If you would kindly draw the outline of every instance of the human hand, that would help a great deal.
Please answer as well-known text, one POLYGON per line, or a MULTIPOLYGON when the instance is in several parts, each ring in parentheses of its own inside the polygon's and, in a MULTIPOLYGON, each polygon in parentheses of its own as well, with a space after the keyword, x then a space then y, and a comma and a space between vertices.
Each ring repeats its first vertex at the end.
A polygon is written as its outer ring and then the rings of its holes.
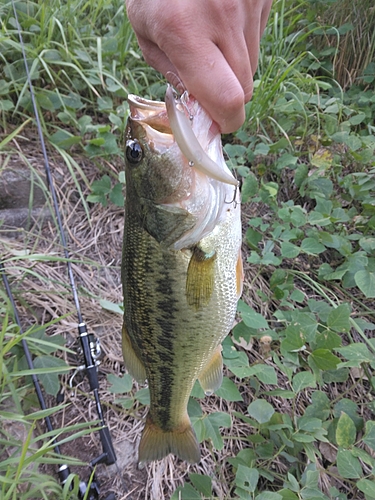
POLYGON ((253 91, 253 78, 258 62, 260 39, 266 24, 273 0, 126 0, 128 16, 133 27, 146 62, 162 73, 175 87, 177 82, 182 81, 188 92, 196 98, 218 124, 223 134, 233 132, 241 126, 245 118, 245 103, 251 99, 253 91))

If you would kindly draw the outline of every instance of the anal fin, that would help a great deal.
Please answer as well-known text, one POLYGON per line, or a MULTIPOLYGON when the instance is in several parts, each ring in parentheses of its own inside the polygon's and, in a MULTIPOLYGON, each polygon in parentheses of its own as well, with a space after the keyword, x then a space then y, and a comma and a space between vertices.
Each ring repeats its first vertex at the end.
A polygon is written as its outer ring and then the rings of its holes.
POLYGON ((221 386, 222 381, 223 377, 223 362, 221 353, 222 349, 220 344, 215 350, 212 355, 208 362, 199 375, 198 379, 206 395, 210 395, 221 386))
POLYGON ((143 364, 135 352, 125 326, 123 323, 122 332, 122 349, 124 361, 126 367, 130 374, 135 378, 137 382, 143 384, 147 378, 145 369, 143 364))
POLYGON ((170 453, 178 456, 182 460, 192 463, 198 463, 200 460, 200 452, 195 433, 191 425, 188 415, 184 418, 184 423, 178 427, 169 431, 165 431, 155 424, 154 424, 150 415, 148 414, 139 447, 139 455, 138 459, 140 465, 150 461, 162 459, 170 453))

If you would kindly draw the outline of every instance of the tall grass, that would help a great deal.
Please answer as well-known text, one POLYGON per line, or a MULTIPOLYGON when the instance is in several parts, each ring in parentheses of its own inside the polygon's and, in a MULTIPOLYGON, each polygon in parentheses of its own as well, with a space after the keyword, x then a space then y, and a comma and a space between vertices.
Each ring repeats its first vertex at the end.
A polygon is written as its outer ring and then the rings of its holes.
POLYGON ((27 369, 21 344, 22 338, 30 344, 30 351, 35 352, 54 352, 57 346, 54 342, 33 337, 34 327, 28 329, 21 335, 18 328, 12 320, 13 313, 10 302, 0 293, 0 316, 2 320, 2 327, 0 333, 0 496, 2 500, 25 500, 35 498, 39 499, 72 500, 77 498, 79 484, 78 477, 73 474, 69 477, 65 488, 52 476, 40 473, 40 466, 48 464, 57 467, 64 463, 71 466, 84 465, 81 461, 57 454, 54 450, 56 445, 60 446, 67 442, 74 440, 92 431, 87 423, 74 425, 48 432, 44 430, 44 419, 63 407, 51 408, 47 410, 31 409, 35 405, 33 394, 34 389, 31 383, 30 375, 43 372, 45 378, 54 373, 54 369, 27 369), (62 437, 66 432, 68 436, 62 437))
POLYGON ((375 70, 375 6, 373 0, 356 0, 355 2, 348 0, 329 2, 322 0, 318 5, 317 10, 320 16, 320 22, 329 26, 336 26, 335 30, 327 30, 325 35, 318 39, 317 46, 320 50, 330 47, 338 47, 337 55, 333 61, 333 71, 335 77, 345 89, 362 82, 367 68, 373 76, 372 83, 374 82, 375 70), (372 62, 371 71, 369 67, 372 62))

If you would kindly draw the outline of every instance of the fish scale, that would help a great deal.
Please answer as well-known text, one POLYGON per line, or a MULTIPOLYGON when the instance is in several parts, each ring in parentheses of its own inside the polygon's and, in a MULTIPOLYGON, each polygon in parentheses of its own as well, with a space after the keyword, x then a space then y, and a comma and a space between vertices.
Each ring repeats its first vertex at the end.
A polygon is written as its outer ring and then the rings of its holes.
MULTIPOLYGON (((242 283, 240 206, 237 192, 236 203, 223 203, 223 199, 233 200, 233 187, 211 179, 190 166, 188 161, 181 153, 171 130, 166 129, 165 108, 143 99, 141 109, 136 109, 136 97, 132 96, 131 114, 126 132, 127 144, 126 183, 125 221, 122 272, 124 303, 123 350, 125 363, 130 373, 140 382, 147 381, 150 392, 150 407, 139 448, 139 461, 144 462, 161 458, 171 452, 190 462, 198 462, 200 457, 199 447, 187 413, 187 406, 191 391, 197 378, 207 393, 211 393, 221 384, 222 374, 221 343, 232 327, 242 283), (147 124, 142 123, 142 111, 145 107, 150 102, 147 114, 147 124), (199 200, 194 199, 194 186, 199 186, 199 200), (196 241, 189 242, 189 233, 198 235, 196 241), (163 138, 157 127, 160 121, 163 127, 163 138), (179 240, 190 243, 180 249, 179 240), (207 211, 200 217, 201 206, 207 211), (209 232, 205 225, 213 228, 209 232), (152 137, 153 125, 156 132, 152 137), (192 186, 190 192, 185 186, 192 186)), ((199 107, 194 127, 207 127, 211 121, 199 107)), ((223 159, 219 141, 218 158, 218 168, 227 168, 223 159)))

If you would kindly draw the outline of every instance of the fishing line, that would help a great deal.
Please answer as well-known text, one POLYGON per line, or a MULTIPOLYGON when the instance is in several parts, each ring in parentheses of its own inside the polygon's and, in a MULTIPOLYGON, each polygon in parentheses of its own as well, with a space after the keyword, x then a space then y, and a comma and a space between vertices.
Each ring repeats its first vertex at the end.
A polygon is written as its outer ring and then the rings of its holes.
MULTIPOLYGON (((44 160, 45 172, 48 186, 50 190, 60 238, 67 265, 70 285, 72 292, 78 319, 78 333, 85 364, 85 371, 87 375, 91 391, 93 391, 97 413, 102 426, 99 431, 103 452, 100 456, 90 462, 91 467, 99 463, 105 463, 109 465, 116 463, 116 456, 108 426, 106 425, 100 401, 99 392, 99 384, 97 370, 97 364, 98 342, 93 335, 88 333, 87 328, 82 316, 78 295, 63 226, 61 215, 58 206, 57 198, 47 153, 38 109, 26 55, 21 29, 15 4, 15 0, 11 0, 23 57, 29 90, 37 127, 38 135, 44 160)), ((15 301, 11 301, 13 306, 15 301)))

